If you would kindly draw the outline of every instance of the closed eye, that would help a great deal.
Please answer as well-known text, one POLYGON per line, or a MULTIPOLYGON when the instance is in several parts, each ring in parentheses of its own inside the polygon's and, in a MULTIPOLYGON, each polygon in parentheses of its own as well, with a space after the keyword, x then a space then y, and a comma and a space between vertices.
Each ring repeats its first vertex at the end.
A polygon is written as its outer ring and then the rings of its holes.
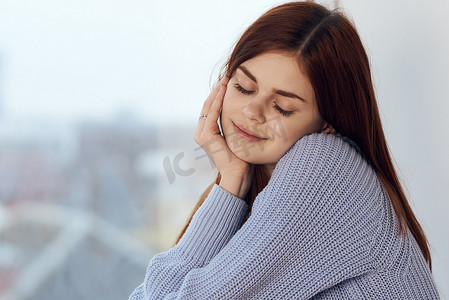
MULTIPOLYGON (((289 116, 289 115, 293 114, 293 111, 287 111, 283 109, 274 102, 274 103, 273 107, 280 113, 285 116, 289 116)), ((255 92, 253 91, 249 91, 245 89, 240 85, 237 83, 235 83, 234 86, 236 89, 242 93, 247 95, 252 94, 255 92)))
POLYGON ((278 106, 275 102, 274 103, 273 107, 279 112, 283 115, 285 116, 289 116, 289 115, 293 114, 293 111, 287 111, 278 106))
POLYGON ((235 82, 234 87, 242 93, 245 94, 252 94, 255 92, 253 91, 249 91, 245 89, 240 85, 237 82, 236 84, 235 82))

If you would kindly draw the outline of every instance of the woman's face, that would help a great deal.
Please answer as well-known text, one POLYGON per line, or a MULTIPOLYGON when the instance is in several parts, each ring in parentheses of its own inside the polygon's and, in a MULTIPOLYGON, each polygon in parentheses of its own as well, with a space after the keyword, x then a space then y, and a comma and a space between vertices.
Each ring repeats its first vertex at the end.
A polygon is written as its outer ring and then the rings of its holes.
POLYGON ((265 165, 266 169, 270 175, 276 164, 285 152, 302 136, 319 131, 324 127, 325 123, 319 114, 312 87, 308 79, 301 71, 295 58, 291 55, 268 52, 246 61, 240 65, 228 82, 220 119, 223 132, 228 146, 235 155, 248 163, 265 165), (249 135, 241 131, 245 131, 253 135, 249 135))

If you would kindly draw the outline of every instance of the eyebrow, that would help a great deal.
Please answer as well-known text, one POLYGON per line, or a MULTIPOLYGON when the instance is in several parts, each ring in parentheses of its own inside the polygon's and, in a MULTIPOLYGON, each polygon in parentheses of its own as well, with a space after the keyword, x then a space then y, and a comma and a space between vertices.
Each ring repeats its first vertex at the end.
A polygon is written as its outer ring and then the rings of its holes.
MULTIPOLYGON (((273 89, 273 93, 278 94, 282 96, 293 98, 297 98, 305 102, 307 102, 305 99, 293 93, 277 89, 273 89)), ((253 81, 256 83, 257 83, 257 81, 255 77, 247 68, 243 66, 239 66, 238 69, 239 69, 253 81)))

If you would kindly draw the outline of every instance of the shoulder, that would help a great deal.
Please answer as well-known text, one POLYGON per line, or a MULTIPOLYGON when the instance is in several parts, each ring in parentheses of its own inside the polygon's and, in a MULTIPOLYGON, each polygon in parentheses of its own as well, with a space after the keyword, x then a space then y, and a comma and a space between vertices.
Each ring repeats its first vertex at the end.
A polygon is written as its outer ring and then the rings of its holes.
POLYGON ((287 157, 290 154, 287 152, 292 152, 290 155, 299 151, 307 151, 317 155, 323 155, 332 156, 333 152, 329 152, 330 150, 337 151, 348 151, 353 153, 357 153, 361 154, 360 148, 353 141, 346 137, 339 134, 319 133, 314 133, 312 134, 306 135, 296 141, 292 146, 286 153, 285 153, 287 157))
POLYGON ((312 210, 322 216, 325 211, 336 217, 338 212, 343 214, 339 217, 346 226, 356 226, 359 221, 372 229, 372 235, 380 228, 379 223, 382 219, 384 207, 387 199, 377 174, 354 143, 343 136, 324 133, 314 133, 301 138, 288 150, 278 162, 267 186, 267 192, 276 191, 272 195, 274 201, 281 199, 293 207, 299 207, 300 211, 312 210))
MULTIPOLYGON (((372 245, 370 241, 377 235, 383 215, 384 205, 387 199, 379 179, 374 170, 348 138, 338 135, 319 133, 314 133, 303 137, 295 142, 292 146, 279 160, 264 192, 268 195, 266 202, 259 201, 258 206, 267 205, 270 210, 276 207, 276 203, 281 202, 282 209, 299 212, 304 217, 312 216, 326 226, 333 224, 339 228, 344 227, 353 232, 351 228, 356 228, 370 231, 368 244, 372 245)), ((345 237, 350 241, 350 237, 345 237)))
POLYGON ((318 133, 314 133, 302 137, 295 142, 291 147, 281 158, 277 164, 273 175, 284 171, 288 169, 295 172, 301 168, 302 172, 309 171, 313 171, 326 170, 331 171, 337 169, 340 171, 350 171, 354 169, 364 168, 370 168, 368 163, 360 149, 355 143, 348 138, 338 134, 318 133))

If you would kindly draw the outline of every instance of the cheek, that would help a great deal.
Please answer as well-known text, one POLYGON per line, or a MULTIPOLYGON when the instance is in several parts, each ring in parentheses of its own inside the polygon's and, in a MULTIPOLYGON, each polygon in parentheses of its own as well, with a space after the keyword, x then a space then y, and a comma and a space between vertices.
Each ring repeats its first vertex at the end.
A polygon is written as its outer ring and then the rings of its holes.
POLYGON ((222 106, 221 115, 222 118, 226 118, 229 114, 229 100, 227 96, 225 94, 225 97, 224 97, 222 106))
POLYGON ((233 114, 237 112, 242 109, 242 105, 244 102, 235 93, 231 92, 227 92, 224 97, 223 102, 222 115, 226 116, 227 115, 233 114))
POLYGON ((283 134, 279 141, 284 147, 285 145, 289 148, 295 142, 299 139, 305 135, 313 132, 314 130, 313 120, 312 120, 306 116, 302 115, 302 116, 282 123, 281 125, 283 130, 283 134))
POLYGON ((299 139, 306 135, 319 131, 320 127, 322 123, 322 119, 318 115, 314 115, 310 114, 311 115, 303 115, 303 118, 297 119, 292 122, 289 122, 283 125, 286 133, 288 137, 288 143, 292 144, 299 139))
POLYGON ((319 131, 324 124, 324 122, 322 118, 317 109, 313 111, 311 115, 311 120, 309 124, 310 126, 310 130, 309 128, 310 133, 316 132, 319 131))
POLYGON ((286 123, 282 124, 283 133, 279 140, 279 142, 283 145, 278 145, 281 147, 288 147, 288 148, 300 137, 301 133, 297 125, 295 124, 284 124, 286 123))

